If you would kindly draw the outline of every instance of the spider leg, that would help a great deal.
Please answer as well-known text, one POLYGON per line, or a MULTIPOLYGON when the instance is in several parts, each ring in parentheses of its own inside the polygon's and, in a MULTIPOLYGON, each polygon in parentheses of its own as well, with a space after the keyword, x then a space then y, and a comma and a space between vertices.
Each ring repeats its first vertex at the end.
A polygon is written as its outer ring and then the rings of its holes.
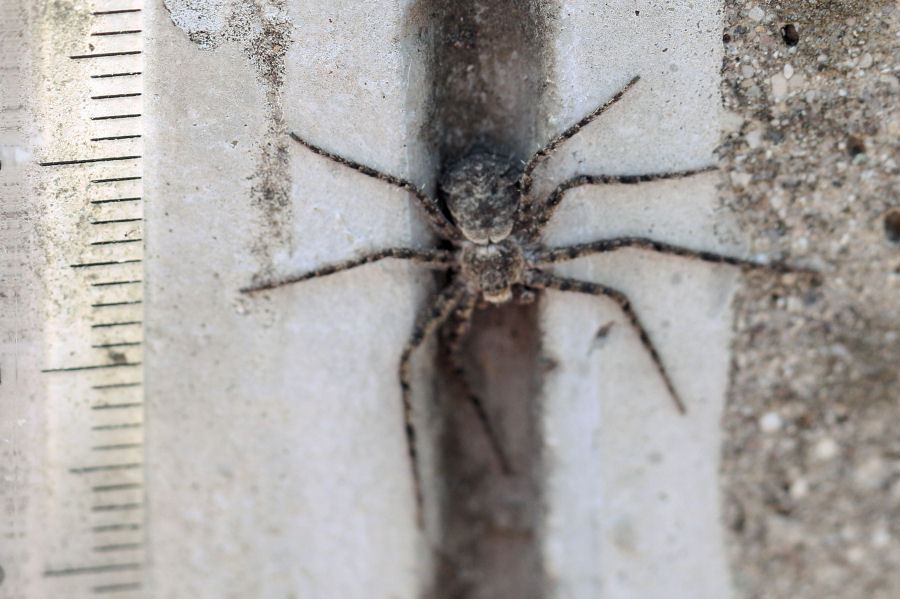
POLYGON ((640 76, 635 76, 618 92, 614 96, 550 141, 543 147, 533 154, 524 167, 520 180, 520 186, 522 197, 528 196, 533 182, 532 173, 538 165, 561 145, 602 114, 622 98, 627 91, 640 80, 640 76))
POLYGON ((715 170, 715 166, 676 172, 635 175, 579 175, 565 181, 559 185, 541 202, 537 202, 527 207, 520 207, 517 223, 518 229, 525 231, 529 240, 537 239, 551 219, 555 210, 567 192, 574 188, 589 185, 620 184, 635 184, 663 180, 685 178, 715 170))
POLYGON ((290 136, 294 140, 311 151, 344 166, 351 168, 368 176, 375 178, 411 193, 418 199, 420 205, 425 211, 430 223, 443 238, 451 240, 461 240, 461 235, 443 214, 437 202, 409 181, 377 170, 325 150, 308 142, 292 132, 290 136))
POLYGON ((404 416, 404 427, 412 471, 416 504, 417 522, 421 528, 424 524, 424 502, 421 477, 419 472, 418 455, 416 443, 416 432, 414 428, 410 378, 410 362, 413 351, 421 345, 425 338, 441 325, 454 311, 466 292, 465 285, 457 280, 445 287, 433 300, 430 306, 418 314, 413 331, 402 351, 398 372, 402 395, 402 404, 404 416))
POLYGON ((446 269, 452 267, 454 259, 453 253, 447 250, 402 248, 387 248, 352 259, 326 266, 304 273, 283 279, 252 285, 239 290, 243 293, 250 293, 273 289, 278 287, 332 274, 377 261, 386 258, 404 259, 422 263, 431 268, 440 269, 446 269))
POLYGON ((705 251, 686 248, 645 238, 635 237, 622 237, 560 247, 543 249, 537 252, 534 264, 545 265, 567 261, 588 255, 614 251, 624 248, 638 248, 663 254, 679 256, 717 264, 725 264, 739 267, 743 270, 762 270, 781 273, 819 274, 814 271, 781 263, 766 264, 705 251))
POLYGON ((552 289, 563 291, 571 291, 589 294, 597 296, 605 296, 616 302, 638 334, 642 343, 652 359, 666 386, 679 412, 685 414, 686 407, 676 391, 657 351, 639 318, 632 308, 630 300, 623 292, 601 284, 557 276, 538 270, 530 270, 527 274, 530 284, 537 288, 552 289))
POLYGON ((477 294, 471 293, 464 298, 453 314, 453 327, 448 328, 445 337, 452 368, 457 378, 461 382, 468 401, 473 408, 488 440, 492 450, 503 473, 508 475, 512 473, 512 468, 496 432, 484 408, 481 398, 471 391, 471 384, 466 374, 462 352, 462 341, 470 327, 472 317, 477 301, 477 294))

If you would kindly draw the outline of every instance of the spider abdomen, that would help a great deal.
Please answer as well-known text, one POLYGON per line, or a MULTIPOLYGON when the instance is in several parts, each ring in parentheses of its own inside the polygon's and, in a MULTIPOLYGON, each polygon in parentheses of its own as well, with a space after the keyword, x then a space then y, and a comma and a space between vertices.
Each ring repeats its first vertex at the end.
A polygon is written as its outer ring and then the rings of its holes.
POLYGON ((499 243, 490 243, 483 245, 466 242, 460 253, 461 272, 483 295, 486 300, 493 303, 503 303, 510 299, 512 286, 520 281, 525 262, 522 250, 518 242, 508 238, 499 243))

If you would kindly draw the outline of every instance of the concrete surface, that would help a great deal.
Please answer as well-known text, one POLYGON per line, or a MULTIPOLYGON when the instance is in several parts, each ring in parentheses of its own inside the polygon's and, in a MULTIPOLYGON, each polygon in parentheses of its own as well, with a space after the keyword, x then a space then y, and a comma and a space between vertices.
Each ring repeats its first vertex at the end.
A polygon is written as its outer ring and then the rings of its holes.
POLYGON ((725 438, 721 479, 737 596, 747 598, 894 598, 900 588, 900 462, 897 451, 898 385, 900 374, 900 251, 885 216, 900 205, 898 158, 900 87, 897 56, 898 7, 894 1, 858 2, 727 2, 723 96, 731 117, 721 151, 723 168, 732 176, 728 190, 743 229, 752 232, 753 251, 768 252, 777 246, 797 260, 817 265, 826 273, 821 286, 810 290, 753 278, 737 295, 733 381, 723 422, 725 438), (781 28, 793 24, 795 45, 787 44, 781 28))
MULTIPOLYGON (((544 378, 547 518, 543 548, 554 597, 669 598, 726 598, 731 592, 719 515, 717 479, 720 417, 727 386, 731 319, 730 301, 738 273, 730 269, 624 250, 617 254, 579 260, 556 270, 568 276, 605 283, 627 292, 689 409, 685 416, 679 415, 647 353, 617 307, 610 301, 567 293, 549 292, 542 319, 545 359, 552 365, 544 378), (609 334, 598 340, 598 331, 612 323, 609 334)), ((637 174, 687 170, 714 164, 720 116, 717 76, 721 59, 721 19, 715 2, 670 7, 652 3, 614 7, 598 19, 591 3, 568 4, 555 41, 555 127, 563 128, 619 89, 635 73, 643 78, 613 109, 562 150, 550 170, 555 181, 577 173, 637 174)), ((581 188, 565 199, 545 237, 553 246, 621 235, 641 235, 692 247, 742 254, 729 214, 720 205, 716 187, 721 175, 714 172, 689 179, 627 186, 581 188)))
MULTIPOLYGON (((195 586, 223 595, 410 596, 431 574, 414 525, 409 473, 400 420, 395 361, 429 283, 412 268, 390 262, 249 298, 236 293, 254 277, 290 274, 386 245, 422 242, 420 217, 406 195, 312 155, 286 139, 289 130, 361 162, 429 185, 436 175, 419 140, 430 92, 412 40, 403 38, 406 3, 349 3, 336 10, 301 4, 258 8, 233 2, 214 7, 171 0, 153 14, 148 90, 152 103, 150 194, 156 199, 148 215, 148 371, 150 488, 155 591, 165 597, 195 586), (196 541, 187 560, 176 551, 187 535, 196 541), (222 563, 243 564, 228 576, 214 575, 222 563)), ((671 597, 673 587, 692 597, 728 597, 729 584, 717 511, 718 421, 726 387, 734 271, 623 252, 609 261, 583 260, 566 272, 617 284, 631 294, 691 410, 687 417, 678 416, 649 359, 615 309, 601 300, 548 294, 541 319, 545 356, 557 365, 545 378, 546 481, 543 549, 552 597, 671 597), (605 343, 593 347, 595 330, 610 320, 618 323, 605 343)), ((718 82, 721 24, 714 2, 669 10, 649 3, 600 11, 589 3, 567 3, 553 27, 552 67, 539 130, 552 135, 610 96, 637 73, 643 80, 613 111, 564 149, 540 177, 542 183, 576 172, 660 172, 709 166, 718 137, 718 82)), ((736 250, 735 239, 721 234, 728 221, 717 211, 716 174, 687 181, 650 185, 634 190, 580 190, 567 200, 547 237, 556 244, 616 233, 651 233, 658 238, 702 248, 736 250)), ((423 377, 417 393, 428 398, 423 377)))
POLYGON ((238 293, 256 277, 286 275, 388 245, 411 245, 422 240, 423 225, 407 194, 317 157, 289 139, 289 130, 362 162, 425 184, 415 134, 421 101, 401 30, 403 3, 386 2, 304 3, 262 6, 237 2, 214 5, 172 1, 148 8, 154 43, 148 48, 150 113, 148 195, 157 199, 148 210, 147 244, 148 458, 156 467, 149 477, 150 519, 159 522, 150 535, 153 596, 410 597, 428 565, 417 542, 412 488, 396 374, 398 357, 428 283, 412 267, 392 262, 251 297, 238 293))

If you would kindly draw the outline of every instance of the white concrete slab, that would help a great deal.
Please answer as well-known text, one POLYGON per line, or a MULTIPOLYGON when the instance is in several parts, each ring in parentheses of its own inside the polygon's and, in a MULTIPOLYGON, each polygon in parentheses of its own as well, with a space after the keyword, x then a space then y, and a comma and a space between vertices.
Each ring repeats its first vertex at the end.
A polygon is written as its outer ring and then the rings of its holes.
MULTIPOLYGON (((423 220, 406 194, 312 155, 286 138, 291 129, 332 151, 428 186, 436 173, 421 135, 429 83, 411 48, 405 2, 294 3, 265 11, 237 1, 210 4, 171 0, 149 9, 147 165, 146 357, 151 577, 153 596, 413 597, 429 572, 429 556, 414 526, 410 471, 402 434, 396 359, 431 281, 414 268, 390 262, 248 298, 237 292, 256 275, 288 274, 387 245, 425 243, 423 220)), ((727 376, 732 270, 624 252, 608 259, 582 259, 565 272, 618 285, 631 295, 691 411, 679 417, 644 351, 613 306, 593 298, 548 294, 543 319, 546 355, 557 364, 546 378, 547 504, 544 549, 554 597, 729 597, 718 517, 718 422, 727 376), (594 342, 596 330, 609 321, 616 322, 605 342, 594 342)), ((639 74, 643 79, 633 92, 550 163, 542 182, 579 172, 633 173, 692 169, 712 163, 718 136, 718 76, 721 30, 716 1, 682 4, 566 2, 560 9, 550 93, 545 100, 548 136, 564 128, 639 74)), ((556 244, 618 233, 640 234, 709 249, 734 249, 733 239, 720 235, 714 174, 688 181, 572 193, 547 234, 556 244)), ((427 397, 427 378, 421 370, 418 394, 427 397)))
POLYGON ((289 130, 361 162, 425 183, 416 136, 421 127, 421 85, 404 49, 403 2, 299 2, 265 12, 238 1, 213 5, 173 1, 149 7, 153 43, 148 50, 147 238, 146 305, 149 503, 152 594, 156 597, 412 597, 429 563, 418 550, 413 498, 396 371, 398 357, 428 283, 413 269, 399 263, 386 263, 248 298, 238 292, 256 275, 286 275, 388 245, 422 242, 423 224, 408 194, 315 156, 287 138, 289 130), (272 48, 273 30, 284 46, 272 48))
MULTIPOLYGON (((543 311, 544 351, 552 366, 545 377, 546 491, 545 559, 554 598, 660 598, 723 599, 731 594, 719 514, 717 471, 720 449, 719 420, 726 392, 731 321, 730 299, 737 273, 732 269, 624 250, 614 255, 582 259, 557 269, 560 274, 608 284, 629 294, 690 412, 680 417, 643 345, 612 301, 569 293, 549 292, 543 311), (606 338, 597 339, 597 331, 613 322, 606 338)), ((566 2, 556 36, 555 95, 549 109, 555 131, 560 131, 616 92, 635 74, 643 78, 618 104, 560 151, 544 178, 556 182, 577 173, 632 174, 680 171, 716 164, 712 152, 719 140, 721 25, 718 2, 669 3, 649 2, 624 3, 566 2)), ((639 235, 701 249, 736 252, 726 213, 719 208, 715 173, 679 181, 576 190, 564 201, 547 233, 547 242, 560 245, 619 235, 639 235)))

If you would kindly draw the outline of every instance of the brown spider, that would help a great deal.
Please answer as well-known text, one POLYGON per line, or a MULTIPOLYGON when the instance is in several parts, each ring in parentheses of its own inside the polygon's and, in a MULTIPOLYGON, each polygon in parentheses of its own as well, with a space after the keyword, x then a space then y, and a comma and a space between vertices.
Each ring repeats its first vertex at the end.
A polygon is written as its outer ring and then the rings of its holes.
MULTIPOLYGON (((399 373, 407 439, 420 524, 423 503, 412 410, 409 370, 411 354, 425 338, 452 317, 455 326, 447 332, 448 352, 458 374, 462 372, 461 340, 468 328, 474 309, 482 302, 501 304, 509 301, 532 302, 538 289, 553 289, 605 296, 616 302, 638 335, 681 414, 687 411, 643 325, 623 292, 601 284, 562 277, 544 271, 542 267, 596 253, 635 248, 710 262, 778 272, 803 271, 781 264, 766 264, 677 246, 639 237, 621 237, 562 247, 546 248, 538 239, 567 191, 578 186, 601 184, 634 184, 658 180, 682 178, 708 171, 713 167, 679 172, 636 175, 580 175, 562 183, 540 201, 529 201, 534 169, 556 149, 613 105, 640 79, 636 76, 610 99, 538 150, 523 167, 484 148, 472 148, 446 168, 439 179, 439 194, 452 219, 446 216, 440 203, 409 182, 326 151, 291 133, 293 139, 315 153, 412 193, 417 198, 438 235, 450 242, 454 249, 389 248, 287 278, 255 284, 240 291, 248 294, 328 275, 387 258, 411 260, 434 269, 449 271, 449 283, 435 296, 429 307, 419 314, 412 333, 400 356, 399 373)), ((503 471, 511 469, 478 397, 469 393, 469 400, 485 430, 503 471)))

